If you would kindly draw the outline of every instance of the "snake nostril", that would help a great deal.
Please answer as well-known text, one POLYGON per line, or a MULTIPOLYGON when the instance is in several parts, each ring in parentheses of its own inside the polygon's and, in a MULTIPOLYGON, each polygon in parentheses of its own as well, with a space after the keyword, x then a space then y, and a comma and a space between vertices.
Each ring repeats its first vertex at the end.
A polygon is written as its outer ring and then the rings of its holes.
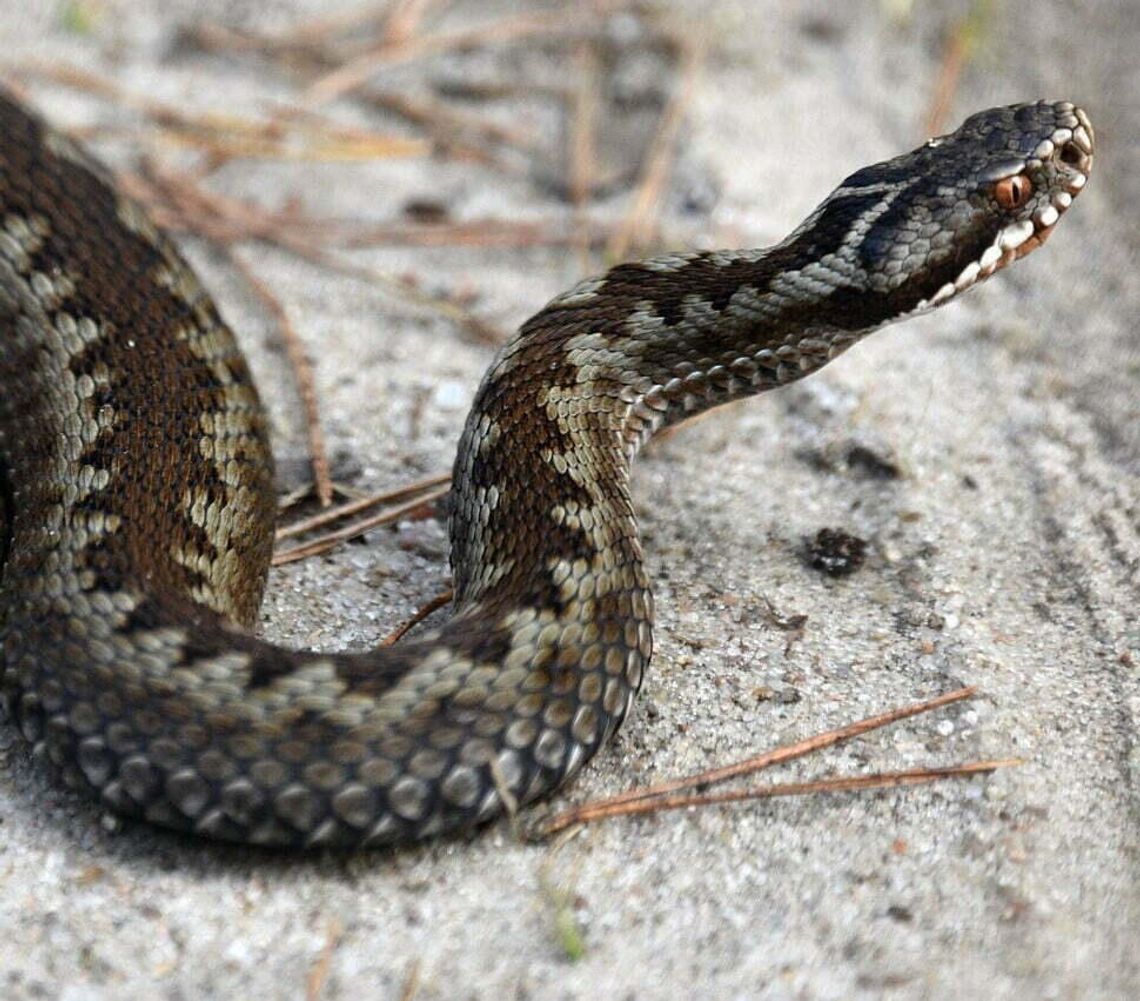
POLYGON ((1060 151, 1060 157, 1061 161, 1070 166, 1079 166, 1082 162, 1084 158, 1084 154, 1080 147, 1072 141, 1064 143, 1060 151))

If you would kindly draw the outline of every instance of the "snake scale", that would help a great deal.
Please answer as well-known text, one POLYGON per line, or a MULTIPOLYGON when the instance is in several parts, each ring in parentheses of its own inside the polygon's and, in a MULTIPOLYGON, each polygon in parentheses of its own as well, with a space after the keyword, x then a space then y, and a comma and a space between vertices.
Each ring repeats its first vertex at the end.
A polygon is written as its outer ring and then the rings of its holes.
POLYGON ((562 785, 606 742, 627 715, 650 658, 653 605, 629 490, 629 462, 653 431, 715 405, 789 383, 819 368, 877 326, 943 303, 1043 242, 1090 175, 1094 136, 1086 115, 1070 103, 1040 102, 985 110, 916 150, 853 173, 784 241, 769 249, 681 254, 623 264, 556 297, 500 351, 481 383, 459 444, 449 509, 455 608, 448 622, 419 638, 370 653, 332 655, 279 649, 251 635, 271 551, 275 501, 265 415, 235 339, 173 244, 90 156, 11 98, 0 95, 0 623, 4 704, 38 755, 113 811, 218 839, 297 847, 383 845, 471 827, 500 814, 506 801, 530 802, 562 785))

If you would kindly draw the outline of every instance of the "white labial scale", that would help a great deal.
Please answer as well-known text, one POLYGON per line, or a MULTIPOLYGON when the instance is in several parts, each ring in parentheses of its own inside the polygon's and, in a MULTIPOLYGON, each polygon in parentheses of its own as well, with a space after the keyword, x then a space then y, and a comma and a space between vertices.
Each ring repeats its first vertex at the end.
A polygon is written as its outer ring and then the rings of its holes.
POLYGON ((1017 248, 1034 234, 1035 228, 1032 220, 1021 220, 1002 229, 998 239, 998 246, 1005 250, 1012 250, 1017 248))
POLYGON ((1002 256, 1002 249, 996 244, 986 248, 978 262, 983 272, 989 273, 996 265, 1000 260, 1002 256))

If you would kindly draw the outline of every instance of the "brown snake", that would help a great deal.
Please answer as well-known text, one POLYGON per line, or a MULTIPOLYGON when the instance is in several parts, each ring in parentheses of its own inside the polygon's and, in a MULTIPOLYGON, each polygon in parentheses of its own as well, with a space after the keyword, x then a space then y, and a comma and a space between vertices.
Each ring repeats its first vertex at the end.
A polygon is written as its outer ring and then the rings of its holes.
POLYGON ((505 796, 524 803, 551 792, 589 760, 625 718, 650 657, 653 607, 629 491, 629 461, 654 430, 712 406, 788 383, 811 372, 884 323, 946 301, 1041 243, 1090 175, 1094 137, 1086 115, 1069 103, 1039 103, 981 111, 950 134, 850 176, 785 241, 769 249, 676 255, 624 264, 561 295, 523 325, 483 378, 459 445, 449 511, 456 612, 440 629, 394 647, 350 656, 289 652, 250 635, 267 572, 275 510, 271 454, 259 398, 232 334, 173 245, 86 153, 0 94, 0 632, 3 638, 3 691, 10 713, 36 751, 113 810, 214 838, 293 846, 377 845, 469 827, 501 813, 505 796))

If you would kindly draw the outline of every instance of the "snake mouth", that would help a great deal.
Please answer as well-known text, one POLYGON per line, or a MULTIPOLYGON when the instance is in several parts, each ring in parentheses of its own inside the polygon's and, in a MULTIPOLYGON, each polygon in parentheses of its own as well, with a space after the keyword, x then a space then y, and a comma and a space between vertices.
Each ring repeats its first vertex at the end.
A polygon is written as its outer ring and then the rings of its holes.
POLYGON ((927 300, 920 304, 919 309, 930 309, 945 302, 1041 246, 1047 241, 1058 221, 1088 181, 1092 169, 1094 143, 1091 123, 1083 110, 1066 102, 1056 106, 1059 116, 1059 125, 1048 139, 1042 140, 1025 161, 1010 168, 1009 174, 1040 170, 1044 164, 1051 163, 1057 176, 1047 199, 1034 210, 1031 216, 1005 225, 978 259, 968 264, 952 282, 945 283, 927 300))

